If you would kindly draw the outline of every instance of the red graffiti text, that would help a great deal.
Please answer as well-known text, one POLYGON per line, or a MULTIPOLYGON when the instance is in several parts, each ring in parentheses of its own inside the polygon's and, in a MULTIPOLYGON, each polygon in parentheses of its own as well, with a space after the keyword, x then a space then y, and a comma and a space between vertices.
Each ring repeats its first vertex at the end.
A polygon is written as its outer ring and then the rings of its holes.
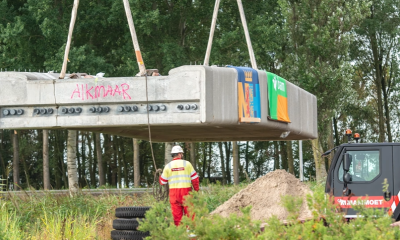
POLYGON ((114 97, 117 95, 121 96, 125 99, 131 99, 130 95, 126 92, 130 87, 128 84, 124 83, 123 84, 117 85, 112 85, 102 86, 104 85, 96 86, 88 86, 88 84, 76 84, 76 88, 72 91, 71 99, 77 98, 83 100, 87 100, 101 98, 110 97, 114 97))

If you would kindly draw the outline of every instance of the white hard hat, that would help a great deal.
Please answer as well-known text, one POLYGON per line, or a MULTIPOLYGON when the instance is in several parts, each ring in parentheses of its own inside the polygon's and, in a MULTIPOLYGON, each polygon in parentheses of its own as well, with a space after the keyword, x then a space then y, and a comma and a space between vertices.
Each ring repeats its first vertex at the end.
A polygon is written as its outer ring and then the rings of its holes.
POLYGON ((174 146, 171 151, 171 154, 178 153, 183 153, 183 149, 178 145, 176 146, 174 146))

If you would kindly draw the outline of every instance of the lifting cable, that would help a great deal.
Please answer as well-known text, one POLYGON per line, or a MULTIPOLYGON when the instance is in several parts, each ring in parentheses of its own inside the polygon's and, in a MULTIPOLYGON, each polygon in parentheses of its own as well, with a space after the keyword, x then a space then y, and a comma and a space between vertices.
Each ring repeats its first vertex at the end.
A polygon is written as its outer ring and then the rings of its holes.
MULTIPOLYGON (((249 53, 250 59, 252 66, 253 69, 258 70, 256 61, 248 29, 244 11, 242 2, 241 0, 237 0, 237 2, 244 32, 249 53)), ((203 65, 207 66, 209 65, 209 61, 212 45, 213 38, 218 14, 220 2, 222 0, 216 0, 214 8, 213 16, 212 17, 212 21, 209 38, 205 57, 203 65)))
POLYGON ((60 73, 59 79, 64 79, 66 72, 68 60, 68 57, 71 43, 73 31, 76 19, 78 7, 79 5, 79 0, 74 0, 73 8, 72 10, 70 23, 67 42, 65 49, 64 57, 63 62, 62 69, 60 73))
POLYGON ((163 186, 159 183, 159 179, 162 173, 163 172, 157 169, 154 154, 152 143, 151 134, 151 130, 149 113, 150 109, 149 110, 148 89, 148 83, 147 72, 145 75, 146 94, 146 98, 147 106, 146 105, 147 112, 147 121, 149 136, 149 140, 154 167, 155 171, 154 174, 153 189, 152 187, 153 193, 152 191, 154 198, 158 201, 167 201, 169 193, 169 190, 168 185, 167 183, 163 189, 163 186))
POLYGON ((167 201, 169 193, 168 187, 168 183, 164 188, 159 182, 159 177, 161 176, 162 172, 157 169, 152 143, 151 132, 150 119, 149 114, 150 108, 149 110, 148 87, 148 78, 146 69, 142 58, 136 33, 128 0, 123 0, 125 10, 132 39, 134 47, 139 68, 138 76, 145 76, 146 96, 147 121, 149 136, 149 140, 151 151, 152 158, 154 166, 154 170, 153 193, 154 198, 158 201, 167 201))
MULTIPOLYGON (((160 184, 158 180, 160 176, 161 172, 157 170, 153 149, 151 137, 151 132, 149 116, 149 111, 148 88, 148 82, 146 70, 141 54, 135 30, 131 12, 128 0, 123 0, 124 6, 131 35, 134 47, 139 68, 139 76, 145 76, 146 88, 147 114, 147 119, 149 134, 149 139, 151 150, 152 158, 154 166, 155 171, 154 175, 153 190, 153 195, 157 201, 166 200, 168 199, 168 188, 167 184, 164 189, 160 184)), ((67 42, 65 50, 64 59, 62 68, 59 79, 64 79, 67 67, 68 58, 74 26, 76 20, 77 12, 79 4, 79 0, 74 0, 74 2, 71 17, 67 42)))

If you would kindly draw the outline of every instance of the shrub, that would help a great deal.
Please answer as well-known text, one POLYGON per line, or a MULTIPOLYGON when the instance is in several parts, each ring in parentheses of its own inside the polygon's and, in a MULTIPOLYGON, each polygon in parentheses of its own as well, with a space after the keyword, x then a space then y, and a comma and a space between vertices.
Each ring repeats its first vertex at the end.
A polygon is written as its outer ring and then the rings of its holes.
MULTIPOLYGON (((150 231, 151 236, 146 239, 188 239, 188 233, 187 229, 197 235, 197 239, 347 239, 400 239, 400 230, 389 226, 392 221, 385 210, 381 210, 367 209, 359 206, 355 207, 362 216, 348 222, 344 217, 344 213, 339 213, 336 206, 330 198, 326 196, 322 185, 316 185, 314 188, 314 194, 307 197, 307 203, 313 214, 313 218, 303 222, 297 220, 299 209, 302 203, 303 199, 286 196, 282 197, 282 205, 289 211, 288 223, 284 224, 274 216, 266 221, 266 225, 263 232, 260 229, 260 221, 251 221, 250 216, 251 205, 241 210, 244 215, 240 216, 233 214, 226 219, 218 215, 210 215, 210 211, 207 205, 210 201, 210 195, 202 193, 193 193, 186 199, 186 203, 189 207, 189 212, 195 215, 194 222, 190 217, 183 216, 182 223, 178 228, 173 223, 172 217, 168 203, 156 203, 152 209, 147 213, 145 221, 139 228, 143 231, 150 231)), ((212 199, 220 198, 215 196, 212 199)), ((210 193, 214 192, 210 189, 210 193)))

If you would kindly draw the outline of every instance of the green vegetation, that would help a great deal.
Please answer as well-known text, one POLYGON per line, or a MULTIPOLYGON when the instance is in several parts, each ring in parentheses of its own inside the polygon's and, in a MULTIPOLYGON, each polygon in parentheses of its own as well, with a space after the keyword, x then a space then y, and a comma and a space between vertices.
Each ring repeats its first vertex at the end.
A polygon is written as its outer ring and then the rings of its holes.
MULTIPOLYGON (((0 211, 0 240, 17 240, 29 239, 36 240, 79 239, 110 239, 110 233, 112 229, 112 220, 115 219, 115 208, 123 206, 155 206, 154 209, 160 206, 164 207, 158 210, 172 217, 169 207, 169 203, 161 203, 156 204, 154 198, 149 194, 144 194, 139 196, 117 195, 105 195, 94 197, 95 196, 81 194, 72 198, 68 195, 54 195, 44 192, 38 192, 31 196, 27 194, 20 197, 4 194, 0 202, 1 206, 0 211)), ((201 194, 207 203, 209 208, 207 211, 211 211, 224 202, 240 190, 247 185, 233 186, 223 186, 219 185, 208 185, 201 194)))
POLYGON ((303 222, 296 220, 299 213, 299 208, 303 200, 285 196, 281 204, 289 211, 288 223, 284 224, 276 218, 272 218, 267 221, 263 231, 260 231, 260 221, 250 221, 250 206, 242 209, 243 216, 232 215, 228 218, 223 218, 217 215, 209 215, 210 211, 207 204, 211 195, 207 195, 200 193, 195 193, 188 200, 188 206, 196 206, 190 210, 195 214, 195 222, 188 217, 184 216, 182 223, 179 227, 174 227, 171 212, 167 210, 169 204, 163 203, 156 203, 146 216, 146 220, 141 226, 142 230, 150 231, 154 234, 148 239, 188 239, 188 234, 186 226, 197 235, 197 239, 315 239, 399 239, 400 235, 400 231, 398 227, 391 227, 392 219, 388 216, 387 211, 366 209, 361 207, 356 207, 363 217, 357 218, 347 222, 341 213, 337 213, 337 208, 325 194, 322 185, 316 185, 313 196, 308 196, 308 204, 313 213, 313 218, 303 222))
POLYGON ((153 198, 146 194, 142 196, 105 195, 96 197, 89 195, 79 195, 72 198, 68 195, 57 195, 43 194, 40 192, 32 196, 12 197, 8 195, 0 201, 1 205, 0 212, 0 240, 23 239, 51 240, 64 239, 110 239, 110 233, 112 229, 112 221, 115 213, 114 209, 119 206, 150 206, 154 204, 153 198))
POLYGON ((110 239, 115 208, 122 206, 152 206, 152 209, 147 212, 146 219, 141 225, 141 230, 150 231, 153 235, 148 239, 188 239, 186 226, 201 239, 343 239, 347 238, 358 239, 400 239, 400 231, 398 227, 390 227, 392 220, 385 211, 368 209, 356 207, 363 217, 346 222, 329 199, 325 196, 322 185, 312 183, 314 195, 307 198, 308 204, 313 211, 313 218, 302 223, 297 220, 302 200, 286 196, 281 203, 290 212, 286 226, 276 218, 272 218, 266 221, 267 225, 258 221, 251 221, 250 216, 251 206, 242 209, 242 216, 232 215, 228 218, 208 214, 247 185, 225 186, 211 184, 199 192, 188 198, 187 202, 195 216, 195 222, 184 216, 181 226, 175 227, 168 202, 155 202, 152 196, 146 194, 139 196, 130 196, 106 195, 95 197, 88 195, 79 195, 75 197, 50 195, 40 196, 38 194, 31 197, 14 197, 1 200, 0 217, 0 239, 9 240, 30 239, 34 240, 81 239, 110 239), (259 231, 262 223, 264 230, 259 231))

